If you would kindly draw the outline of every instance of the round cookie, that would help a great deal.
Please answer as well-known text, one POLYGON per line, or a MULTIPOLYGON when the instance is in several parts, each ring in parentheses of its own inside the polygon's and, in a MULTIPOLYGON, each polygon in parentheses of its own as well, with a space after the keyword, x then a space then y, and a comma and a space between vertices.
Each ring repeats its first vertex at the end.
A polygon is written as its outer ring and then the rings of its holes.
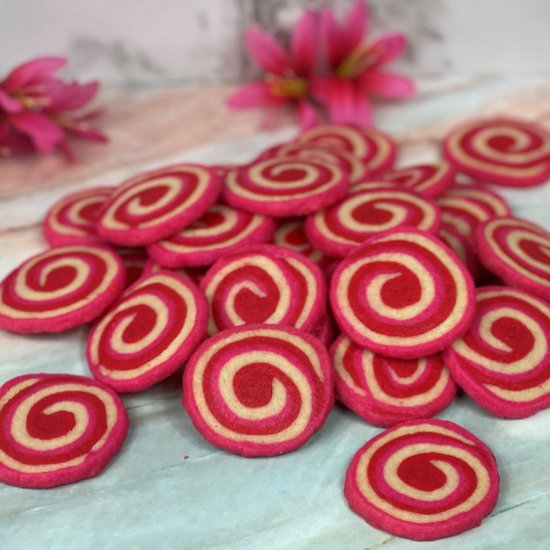
POLYGON ((521 219, 512 216, 492 219, 478 226, 475 233, 475 241, 479 257, 484 266, 507 284, 530 292, 550 302, 550 233, 541 227, 521 219))
POLYGON ((96 234, 95 224, 101 208, 110 194, 114 191, 115 187, 97 187, 72 193, 64 197, 54 204, 47 213, 43 225, 43 231, 45 239, 52 247, 76 244, 95 244, 104 241, 96 234))
POLYGON ((166 378, 180 368, 206 334, 208 319, 208 305, 205 297, 189 279, 165 270, 143 277, 125 292, 121 297, 96 323, 88 335, 86 350, 88 365, 94 377, 119 392, 141 391, 166 378))
POLYGON ((350 186, 348 191, 348 195, 366 191, 391 190, 403 190, 401 184, 391 181, 383 181, 379 179, 370 179, 368 178, 362 181, 357 182, 350 186))
POLYGON ((452 226, 461 234, 471 240, 473 232, 479 223, 495 217, 510 215, 511 211, 505 200, 497 194, 481 184, 468 185, 462 184, 455 184, 455 186, 435 201, 441 210, 442 221, 448 226, 452 226))
POLYGON ((491 183, 511 187, 527 187, 544 183, 550 176, 550 133, 542 126, 527 120, 508 117, 493 118, 474 120, 461 125, 451 131, 444 142, 443 155, 461 171, 475 178, 479 178, 491 183))
POLYGON ((331 350, 332 361, 335 370, 336 396, 338 400, 368 422, 378 426, 391 426, 410 419, 431 417, 443 410, 452 402, 456 392, 456 386, 442 360, 439 354, 412 360, 407 360, 384 357, 356 345, 347 337, 342 335, 334 343, 331 350))
POLYGON ((183 377, 183 404, 196 428, 207 441, 217 447, 248 457, 273 456, 291 452, 302 446, 323 424, 334 402, 332 372, 326 348, 308 333, 287 327, 260 325, 252 325, 223 331, 202 343, 188 362, 183 377))
POLYGON ((359 345, 389 357, 412 358, 424 357, 443 350, 466 331, 473 316, 475 303, 473 283, 470 276, 451 250, 435 237, 425 232, 410 228, 391 230, 372 238, 351 253, 342 261, 332 277, 330 295, 333 314, 342 331, 359 345))
POLYGON ((407 190, 387 189, 374 189, 361 192, 355 192, 329 207, 319 211, 307 218, 305 225, 306 234, 312 245, 328 256, 343 257, 363 243, 366 239, 387 230, 405 226, 414 227, 434 233, 438 233, 441 223, 440 212, 434 202, 427 198, 407 190))
POLYGON ((110 248, 94 245, 74 245, 51 249, 30 258, 9 274, 0 284, 0 329, 21 333, 40 332, 60 332, 86 323, 98 316, 118 297, 124 286, 125 274, 123 265, 118 255, 110 248))
POLYGON ((452 422, 434 419, 409 421, 386 430, 366 443, 354 456, 347 470, 344 489, 345 496, 351 509, 373 526, 398 536, 416 540, 434 540, 455 535, 477 526, 488 516, 495 506, 499 495, 499 474, 494 456, 487 446, 468 431, 452 422))
POLYGON ((256 213, 274 217, 290 217, 308 214, 333 203, 345 195, 349 185, 349 179, 343 168, 333 162, 321 161, 317 159, 305 159, 298 157, 276 157, 270 159, 254 162, 228 175, 223 196, 225 201, 230 205, 252 213, 256 213))
POLYGON ((456 173, 454 168, 448 161, 441 161, 436 163, 416 165, 386 171, 379 175, 379 179, 395 182, 402 185, 406 188, 428 197, 434 198, 442 194, 453 185, 456 173))
POLYGON ((214 264, 201 281, 201 288, 207 297, 210 307, 209 334, 225 329, 246 324, 262 323, 287 325, 306 330, 311 330, 321 318, 326 309, 326 286, 323 275, 318 266, 304 256, 287 249, 271 245, 250 247, 228 255, 214 264))
POLYGON ((477 305, 476 314, 470 329, 445 352, 445 361, 458 384, 483 407, 498 416, 506 418, 524 418, 550 406, 550 306, 545 302, 525 292, 507 287, 481 287, 477 291, 477 305))
POLYGON ((128 433, 128 417, 121 400, 111 389, 87 377, 64 374, 29 374, 14 378, 3 385, 0 391, 0 481, 14 486, 32 488, 49 488, 97 476, 118 453, 128 433))
POLYGON ((360 181, 367 174, 367 170, 366 166, 361 159, 348 150, 340 148, 329 149, 320 147, 313 143, 306 143, 290 142, 275 146, 264 151, 256 160, 264 160, 277 157, 285 156, 290 157, 295 156, 306 159, 318 159, 324 162, 334 162, 343 168, 348 175, 350 182, 360 181))
POLYGON ((319 125, 303 132, 297 137, 295 141, 302 144, 306 143, 333 150, 345 150, 360 158, 366 167, 367 173, 371 175, 391 168, 394 164, 397 154, 397 146, 390 136, 373 127, 360 129, 352 126, 327 124, 329 125, 319 125))
POLYGON ((245 245, 258 244, 270 240, 276 228, 276 223, 271 219, 259 214, 253 214, 221 204, 215 204, 198 220, 178 233, 152 244, 148 248, 149 256, 161 265, 171 268, 208 266, 228 253, 241 248, 245 245))
POLYGON ((216 200, 221 190, 221 182, 213 168, 194 164, 178 164, 143 173, 122 183, 105 203, 96 225, 97 233, 106 240, 119 245, 132 246, 143 246, 173 234, 201 217, 216 200))

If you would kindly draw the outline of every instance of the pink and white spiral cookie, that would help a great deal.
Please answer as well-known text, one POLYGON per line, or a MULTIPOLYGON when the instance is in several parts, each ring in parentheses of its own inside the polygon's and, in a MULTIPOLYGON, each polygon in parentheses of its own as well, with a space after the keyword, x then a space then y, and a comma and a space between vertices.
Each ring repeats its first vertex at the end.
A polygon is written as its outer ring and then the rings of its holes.
POLYGON ((21 333, 40 332, 60 332, 86 323, 98 316, 118 297, 124 287, 125 275, 123 264, 117 254, 109 248, 95 245, 74 245, 65 247, 54 248, 34 256, 23 263, 6 277, 0 284, 0 329, 21 333))
POLYGON ((499 494, 499 474, 496 461, 490 449, 470 432, 452 422, 432 419, 428 420, 412 420, 386 430, 366 443, 354 456, 347 470, 344 489, 345 496, 351 509, 373 526, 398 536, 416 540, 434 540, 455 535, 478 526, 490 513, 496 505, 499 494))
POLYGON ((318 266, 304 256, 287 249, 271 245, 263 245, 244 249, 228 255, 214 264, 201 281, 201 288, 207 297, 210 307, 209 334, 225 329, 241 325, 259 323, 287 325, 306 330, 311 330, 321 318, 326 309, 326 286, 323 275, 318 266))
POLYGON ((304 255, 324 269, 330 264, 332 260, 318 250, 313 247, 309 241, 305 232, 304 223, 304 219, 297 218, 295 219, 289 219, 282 222, 274 233, 273 242, 275 245, 289 249, 304 255))
POLYGON ((368 191, 389 190, 402 190, 401 184, 391 181, 386 181, 379 179, 373 179, 367 178, 362 181, 357 182, 351 185, 348 191, 348 195, 360 192, 368 191))
POLYGON ((528 291, 550 302, 550 233, 538 225, 511 216, 489 220, 478 227, 475 233, 475 240, 479 257, 484 266, 508 285, 528 291))
POLYGON ((122 401, 111 389, 87 377, 65 374, 29 374, 13 378, 0 388, 0 481, 14 486, 32 488, 49 488, 97 476, 118 453, 124 442, 128 431, 128 417, 122 401))
POLYGON ((306 235, 313 246, 328 256, 343 257, 370 237, 386 230, 405 226, 414 227, 433 233, 438 233, 441 224, 440 211, 432 200, 407 190, 381 189, 374 189, 367 191, 353 193, 328 208, 323 209, 308 217, 305 224, 306 235))
POLYGON ((346 194, 349 184, 348 174, 337 163, 296 157, 276 157, 270 159, 254 162, 244 167, 237 173, 230 173, 227 178, 223 198, 229 205, 254 213, 275 217, 289 217, 305 215, 316 211, 335 202, 346 194))
POLYGON ((445 141, 442 154, 459 170, 475 178, 479 178, 488 182, 509 187, 527 187, 544 183, 550 176, 550 134, 546 128, 529 120, 507 117, 474 120, 461 125, 450 132, 445 141))
POLYGON ((442 360, 439 354, 412 360, 389 358, 372 352, 355 344, 346 336, 342 335, 333 344, 331 354, 336 376, 336 396, 338 400, 368 422, 380 426, 390 426, 410 419, 431 417, 443 410, 452 402, 456 392, 456 386, 442 360))
POLYGON ((119 392, 131 392, 143 390, 166 378, 180 368, 205 336, 208 320, 208 304, 202 292, 188 279, 167 271, 161 271, 142 278, 125 292, 117 302, 95 324, 89 334, 87 342, 87 363, 95 378, 119 392))
POLYGON ((446 244, 456 255, 466 268, 476 283, 482 279, 487 274, 480 263, 471 240, 458 231, 455 226, 443 223, 438 235, 440 240, 446 244))
POLYGON ((454 168, 448 161, 441 161, 436 163, 416 165, 386 171, 379 175, 380 179, 395 182, 402 185, 406 188, 428 197, 434 198, 442 194, 453 185, 456 173, 454 168))
POLYGON ((360 129, 352 126, 340 125, 320 125, 303 132, 294 140, 299 143, 306 143, 333 150, 345 150, 360 158, 363 162, 369 174, 374 174, 391 168, 394 164, 397 154, 396 144, 390 136, 373 127, 360 129))
POLYGON ((498 416, 506 418, 524 418, 550 406, 550 307, 548 303, 520 290, 499 286, 478 288, 477 293, 477 309, 473 322, 467 333, 457 340, 445 351, 444 358, 456 382, 476 401, 483 407, 498 416))
POLYGON ((416 358, 431 355, 444 349, 466 332, 473 316, 475 307, 474 286, 471 278, 462 264, 450 249, 429 233, 410 228, 391 230, 370 239, 366 243, 350 253, 340 264, 332 277, 330 295, 333 314, 342 331, 359 345, 389 357, 416 358))
POLYGON ((485 186, 478 183, 472 185, 458 184, 438 198, 436 202, 440 209, 443 223, 453 227, 464 236, 471 240, 473 236, 473 232, 479 223, 495 217, 510 215, 511 209, 502 197, 485 186))
POLYGON ((201 217, 211 205, 215 203, 221 190, 221 182, 213 168, 195 164, 178 164, 143 173, 122 183, 105 203, 96 226, 97 233, 106 240, 119 245, 132 246, 143 246, 173 234, 201 217))
POLYGON ((326 348, 308 333, 288 327, 260 325, 252 325, 224 331, 202 343, 188 362, 183 377, 183 404, 196 428, 210 444, 234 453, 249 457, 280 455, 299 449, 323 424, 334 402, 332 372, 326 348))
POLYGON ((104 241, 96 234, 95 224, 101 208, 110 194, 114 191, 115 187, 97 187, 72 193, 62 198, 51 207, 44 220, 43 231, 46 241, 52 246, 63 246, 73 244, 95 244, 104 241))
POLYGON ((276 224, 274 220, 260 214, 253 214, 221 204, 215 204, 198 220, 178 233, 152 244, 148 248, 149 256, 161 265, 169 268, 206 266, 211 265, 218 259, 229 253, 246 245, 259 244, 270 240, 276 228, 276 224))
POLYGON ((342 148, 335 148, 329 149, 317 146, 315 143, 308 143, 291 142, 275 146, 263 151, 256 160, 266 160, 266 159, 284 156, 290 157, 295 156, 306 159, 318 159, 323 162, 333 162, 339 165, 345 170, 348 175, 350 182, 360 181, 367 173, 367 169, 363 161, 351 152, 342 148))

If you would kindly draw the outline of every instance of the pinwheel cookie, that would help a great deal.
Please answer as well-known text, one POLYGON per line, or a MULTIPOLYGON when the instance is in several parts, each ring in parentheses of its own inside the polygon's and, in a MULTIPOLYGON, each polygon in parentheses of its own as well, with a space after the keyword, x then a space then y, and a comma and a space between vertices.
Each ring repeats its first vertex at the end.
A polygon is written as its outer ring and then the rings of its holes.
POLYGON ((120 450, 128 432, 128 418, 121 400, 111 389, 86 377, 64 374, 30 374, 17 377, 4 384, 0 390, 0 481, 20 487, 41 488, 58 486, 97 476, 120 450))
POLYGON ((74 245, 65 247, 54 248, 30 258, 7 276, 0 285, 0 328, 20 333, 41 332, 60 332, 86 323, 97 317, 118 297, 124 286, 125 274, 123 265, 118 255, 112 250, 106 247, 89 245, 74 245))
POLYGON ((120 392, 140 391, 164 379, 181 367, 205 335, 208 319, 208 307, 205 297, 188 278, 164 270, 143 277, 127 290, 108 312, 94 325, 87 339, 87 358, 89 367, 95 378, 120 392))
POLYGON ((437 163, 416 165, 389 170, 382 173, 378 176, 380 179, 397 183, 408 189, 425 196, 434 198, 440 195, 447 190, 453 185, 456 172, 453 166, 448 161, 442 161, 437 163))
POLYGON ((331 368, 326 348, 308 333, 287 327, 262 325, 252 325, 224 331, 202 343, 188 362, 183 377, 183 403, 194 425, 207 441, 220 448, 249 457, 277 455, 297 450, 322 426, 333 404, 333 384, 331 368))
POLYGON ((438 354, 423 358, 407 360, 384 357, 358 346, 345 336, 340 336, 332 346, 331 353, 336 376, 336 397, 345 405, 370 423, 381 426, 390 426, 410 419, 431 417, 443 410, 452 402, 456 392, 456 386, 438 354))
POLYGON ((443 350, 467 330, 473 316, 475 303, 473 281, 463 266, 451 250, 435 237, 425 232, 410 228, 391 230, 372 238, 351 253, 340 263, 331 280, 330 296, 333 314, 343 332, 359 345, 386 356, 405 358, 424 357, 443 350))
POLYGON ((412 420, 386 430, 366 443, 353 457, 346 474, 344 493, 351 509, 373 526, 398 536, 418 540, 433 540, 455 535, 479 525, 493 510, 499 495, 499 475, 496 462, 491 450, 471 433, 452 422, 440 420, 412 420))
POLYGON ((477 311, 470 329, 445 352, 445 360, 458 384, 482 406, 496 415, 507 418, 520 418, 528 416, 550 406, 550 306, 545 302, 520 290, 496 286, 492 287, 482 287, 477 290, 477 311))

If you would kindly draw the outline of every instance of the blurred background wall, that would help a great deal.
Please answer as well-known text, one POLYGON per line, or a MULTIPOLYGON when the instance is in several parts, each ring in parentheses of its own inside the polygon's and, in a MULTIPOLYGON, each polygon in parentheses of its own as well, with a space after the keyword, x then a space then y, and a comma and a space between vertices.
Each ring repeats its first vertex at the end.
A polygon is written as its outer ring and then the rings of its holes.
MULTIPOLYGON (((236 82, 250 77, 251 68, 243 49, 242 30, 254 21, 283 37, 304 8, 328 5, 341 13, 351 4, 351 0, 40 0, 0 0, 0 75, 21 60, 46 53, 66 55, 70 60, 69 72, 83 78, 99 78, 106 84, 121 86, 169 86, 236 82)), ((413 75, 449 73, 458 74, 533 73, 550 72, 550 0, 371 0, 371 36, 390 30, 402 30, 409 36, 410 47, 406 58, 400 63, 413 75)))

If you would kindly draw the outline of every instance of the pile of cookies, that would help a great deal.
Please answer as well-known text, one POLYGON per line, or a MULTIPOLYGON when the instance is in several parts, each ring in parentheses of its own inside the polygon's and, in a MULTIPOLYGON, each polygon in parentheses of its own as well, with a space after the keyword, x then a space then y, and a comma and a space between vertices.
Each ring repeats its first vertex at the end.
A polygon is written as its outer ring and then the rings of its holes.
POLYGON ((550 179, 550 133, 533 123, 512 118, 474 120, 453 130, 444 140, 441 162, 396 168, 397 147, 391 137, 378 130, 325 124, 306 131, 291 142, 270 148, 246 166, 205 166, 185 163, 142 173, 116 187, 88 189, 63 198, 47 212, 43 233, 51 248, 19 265, 0 284, 0 329, 21 333, 59 332, 91 322, 85 349, 91 376, 36 374, 19 376, 0 387, 0 481, 23 487, 51 487, 98 475, 121 448, 128 430, 128 417, 118 393, 143 391, 183 368, 183 405, 196 428, 211 445, 248 457, 273 456, 297 450, 322 426, 336 399, 367 422, 387 429, 359 449, 348 468, 343 491, 352 509, 372 525, 402 537, 428 540, 454 535, 479 524, 494 509, 499 493, 499 476, 494 455, 482 441, 453 422, 430 419, 451 404, 459 387, 495 416, 520 419, 550 406, 550 236, 544 228, 514 216, 505 200, 489 186, 532 187, 550 179))

